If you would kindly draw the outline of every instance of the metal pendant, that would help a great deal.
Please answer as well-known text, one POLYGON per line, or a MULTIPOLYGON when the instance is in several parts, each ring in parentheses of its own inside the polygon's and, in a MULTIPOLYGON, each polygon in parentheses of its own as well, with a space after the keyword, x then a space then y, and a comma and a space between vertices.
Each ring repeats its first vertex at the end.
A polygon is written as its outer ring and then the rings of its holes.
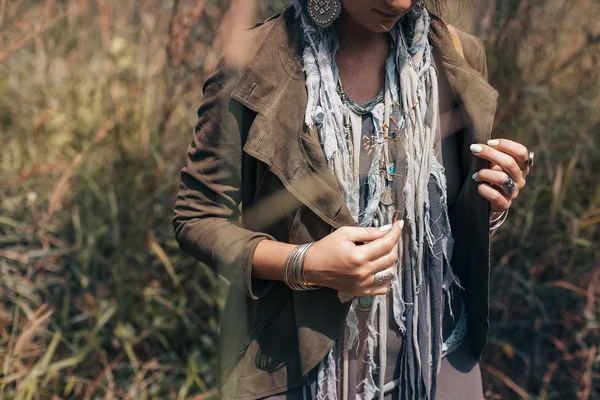
POLYGON ((341 14, 341 0, 308 0, 308 12, 313 21, 319 26, 323 28, 329 27, 341 14))
POLYGON ((393 195, 392 188, 390 187, 386 187, 382 190, 380 203, 385 206, 389 206, 393 205, 393 195))
POLYGON ((371 308, 373 301, 373 297, 371 296, 360 296, 358 299, 358 309, 361 311, 367 311, 371 308))

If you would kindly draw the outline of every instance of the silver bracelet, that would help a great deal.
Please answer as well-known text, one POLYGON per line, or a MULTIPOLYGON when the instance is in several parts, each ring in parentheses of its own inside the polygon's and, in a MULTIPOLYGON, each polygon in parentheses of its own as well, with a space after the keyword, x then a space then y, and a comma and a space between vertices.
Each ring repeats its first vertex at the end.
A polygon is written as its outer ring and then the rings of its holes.
POLYGON ((321 288, 307 284, 304 278, 304 260, 309 248, 315 243, 311 241, 311 243, 300 245, 293 249, 288 256, 284 265, 284 283, 293 290, 301 291, 316 290, 321 288))
POLYGON ((509 209, 503 211, 497 218, 491 221, 490 222, 490 232, 492 232, 496 230, 504 223, 507 218, 509 209))

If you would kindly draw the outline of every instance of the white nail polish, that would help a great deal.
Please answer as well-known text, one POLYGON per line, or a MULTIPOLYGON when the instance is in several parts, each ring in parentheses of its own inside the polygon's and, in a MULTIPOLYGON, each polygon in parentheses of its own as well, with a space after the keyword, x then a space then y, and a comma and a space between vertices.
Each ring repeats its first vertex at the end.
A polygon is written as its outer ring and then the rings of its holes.
POLYGON ((383 232, 389 231, 392 227, 392 224, 390 224, 388 225, 382 226, 378 229, 383 232))
POLYGON ((492 139, 492 140, 487 141, 487 144, 492 147, 500 145, 499 144, 499 140, 492 139))
POLYGON ((476 180, 478 176, 478 172, 477 172, 473 174, 472 177, 473 180, 476 180))
POLYGON ((404 220, 400 220, 399 223, 400 229, 403 229, 404 225, 404 220))
POLYGON ((477 144, 473 144, 470 146, 470 150, 474 153, 480 153, 483 149, 483 147, 481 145, 477 144))

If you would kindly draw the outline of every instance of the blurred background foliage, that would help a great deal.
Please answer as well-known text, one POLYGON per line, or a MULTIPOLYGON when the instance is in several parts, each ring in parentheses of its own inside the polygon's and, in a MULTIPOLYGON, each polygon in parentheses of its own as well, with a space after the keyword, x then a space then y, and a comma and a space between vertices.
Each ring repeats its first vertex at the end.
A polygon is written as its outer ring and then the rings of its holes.
MULTIPOLYGON (((255 10, 250 1, 242 0, 231 10, 228 0, 0 0, 0 399, 205 399, 214 394, 215 346, 219 312, 227 285, 208 268, 180 252, 174 240, 170 220, 180 170, 202 95, 201 86, 237 26, 246 26, 281 10, 287 1, 261 1, 255 10)), ((537 153, 537 164, 507 223, 493 239, 491 338, 482 366, 486 399, 600 399, 600 182, 600 87, 598 75, 600 52, 600 5, 597 0, 452 0, 443 14, 449 22, 482 38, 487 46, 490 79, 501 95, 495 136, 518 139, 537 153)))

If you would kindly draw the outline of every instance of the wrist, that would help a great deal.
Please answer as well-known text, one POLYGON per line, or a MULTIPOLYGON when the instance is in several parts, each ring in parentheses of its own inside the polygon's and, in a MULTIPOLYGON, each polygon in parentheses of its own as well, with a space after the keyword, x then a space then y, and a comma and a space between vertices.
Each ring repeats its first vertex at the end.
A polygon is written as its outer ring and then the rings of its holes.
POLYGON ((316 243, 308 249, 304 258, 302 270, 303 275, 303 279, 306 284, 312 286, 320 286, 318 281, 316 272, 314 269, 315 262, 314 258, 315 252, 314 250, 316 243))
POLYGON ((279 281, 283 281, 284 277, 283 268, 286 259, 291 252, 296 246, 286 243, 278 242, 270 240, 261 240, 258 244, 254 252, 252 260, 252 278, 255 279, 279 281))
POLYGON ((507 218, 509 210, 509 209, 506 210, 500 213, 494 218, 490 221, 490 232, 494 232, 496 230, 504 223, 507 218))

